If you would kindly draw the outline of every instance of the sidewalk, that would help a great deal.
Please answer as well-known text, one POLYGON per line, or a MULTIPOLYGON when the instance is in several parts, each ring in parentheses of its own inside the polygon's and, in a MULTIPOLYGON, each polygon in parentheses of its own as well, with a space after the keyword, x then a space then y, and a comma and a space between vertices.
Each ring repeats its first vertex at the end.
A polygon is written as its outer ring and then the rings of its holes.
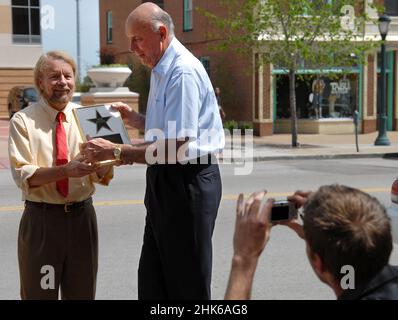
MULTIPOLYGON (((242 137, 242 148, 232 152, 233 158, 232 162, 242 162, 243 158, 247 161, 258 161, 277 160, 300 159, 321 159, 344 158, 398 157, 398 132, 395 131, 387 133, 391 146, 375 146, 374 142, 377 136, 377 132, 359 135, 359 152, 357 152, 355 142, 355 135, 339 135, 303 134, 298 135, 298 141, 300 145, 298 148, 291 148, 291 134, 276 134, 271 136, 261 137, 254 137, 252 142, 245 140, 245 136, 242 137)), ((8 120, 0 119, 0 169, 9 168, 7 149, 8 149, 8 120)), ((231 153, 224 150, 223 157, 225 161, 231 161, 231 153)), ((227 145, 231 144, 231 140, 227 138, 227 145)))
POLYGON ((291 148, 291 134, 276 134, 272 136, 262 137, 254 137, 253 142, 253 157, 254 161, 276 160, 289 159, 309 158, 314 159, 347 158, 384 157, 398 157, 398 132, 395 131, 386 133, 391 143, 391 146, 375 146, 374 143, 377 137, 378 133, 362 134, 358 135, 358 142, 359 152, 357 152, 354 134, 346 135, 302 134, 298 135, 299 148, 291 148))

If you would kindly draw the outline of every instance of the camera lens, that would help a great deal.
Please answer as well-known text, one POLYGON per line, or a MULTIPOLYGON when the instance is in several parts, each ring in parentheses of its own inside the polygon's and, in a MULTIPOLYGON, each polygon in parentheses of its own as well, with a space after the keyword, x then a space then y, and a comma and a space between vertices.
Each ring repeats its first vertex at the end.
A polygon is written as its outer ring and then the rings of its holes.
POLYGON ((283 205, 279 206, 276 206, 272 208, 271 217, 271 221, 274 221, 285 220, 289 219, 289 206, 287 205, 283 205))

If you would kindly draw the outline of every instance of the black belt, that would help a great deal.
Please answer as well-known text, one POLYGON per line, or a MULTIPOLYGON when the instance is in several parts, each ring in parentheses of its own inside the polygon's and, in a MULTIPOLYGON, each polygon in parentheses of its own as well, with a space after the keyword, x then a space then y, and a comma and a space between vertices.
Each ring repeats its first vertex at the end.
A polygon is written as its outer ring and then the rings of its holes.
POLYGON ((25 207, 28 206, 32 206, 40 208, 45 210, 49 209, 58 210, 62 209, 65 212, 69 212, 87 205, 91 205, 92 203, 92 197, 91 197, 83 201, 61 204, 54 204, 42 202, 35 202, 27 200, 25 202, 25 207))
POLYGON ((167 164, 169 163, 163 164, 156 163, 154 164, 150 164, 146 165, 149 167, 154 166, 174 165, 196 165, 205 164, 203 165, 212 164, 218 164, 218 160, 216 156, 217 155, 210 153, 212 154, 207 154, 201 157, 196 158, 188 160, 184 160, 184 162, 182 163, 178 162, 174 163, 167 164))

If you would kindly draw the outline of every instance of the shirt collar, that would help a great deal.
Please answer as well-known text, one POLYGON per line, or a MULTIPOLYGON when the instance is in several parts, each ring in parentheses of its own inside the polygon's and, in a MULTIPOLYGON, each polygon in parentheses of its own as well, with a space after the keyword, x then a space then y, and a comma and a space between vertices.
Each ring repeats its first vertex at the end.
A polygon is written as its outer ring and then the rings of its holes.
MULTIPOLYGON (((58 110, 50 106, 47 102, 43 97, 41 97, 39 102, 41 106, 52 122, 56 122, 56 117, 59 112, 58 110)), ((72 115, 73 117, 72 111, 73 107, 70 101, 63 110, 61 110, 65 115, 65 120, 66 122, 70 122, 72 115)))
POLYGON ((176 46, 178 45, 178 41, 174 36, 168 47, 161 58, 157 64, 153 69, 153 72, 157 73, 164 76, 167 73, 174 58, 174 54, 176 53, 176 46))

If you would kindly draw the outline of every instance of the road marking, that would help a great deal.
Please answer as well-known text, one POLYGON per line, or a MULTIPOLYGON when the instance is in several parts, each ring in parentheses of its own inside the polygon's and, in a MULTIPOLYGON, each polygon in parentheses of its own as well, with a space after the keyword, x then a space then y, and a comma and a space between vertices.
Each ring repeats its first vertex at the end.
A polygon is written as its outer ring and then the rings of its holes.
MULTIPOLYGON (((145 201, 141 200, 110 200, 108 201, 94 201, 94 206, 97 207, 122 206, 133 205, 143 205, 145 201)), ((0 212, 22 212, 24 208, 23 206, 0 206, 0 212)), ((389 188, 363 188, 362 191, 369 193, 390 193, 391 189, 389 188)), ((280 192, 278 193, 267 193, 267 197, 271 197, 275 198, 280 197, 285 197, 293 194, 293 192, 280 192)), ((236 201, 239 195, 236 194, 232 194, 228 195, 223 195, 222 201, 236 201)), ((245 198, 249 196, 249 194, 245 194, 245 198)))
POLYGON ((23 206, 3 206, 5 207, 0 207, 0 212, 10 212, 21 211, 23 210, 23 206))

